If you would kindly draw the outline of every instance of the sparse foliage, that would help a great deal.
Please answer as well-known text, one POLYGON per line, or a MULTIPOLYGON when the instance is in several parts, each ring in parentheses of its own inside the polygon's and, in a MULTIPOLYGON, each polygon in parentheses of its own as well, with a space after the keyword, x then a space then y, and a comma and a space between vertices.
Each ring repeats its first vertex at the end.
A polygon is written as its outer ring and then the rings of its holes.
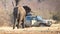
POLYGON ((57 11, 53 16, 52 18, 55 20, 60 21, 60 11, 57 11))

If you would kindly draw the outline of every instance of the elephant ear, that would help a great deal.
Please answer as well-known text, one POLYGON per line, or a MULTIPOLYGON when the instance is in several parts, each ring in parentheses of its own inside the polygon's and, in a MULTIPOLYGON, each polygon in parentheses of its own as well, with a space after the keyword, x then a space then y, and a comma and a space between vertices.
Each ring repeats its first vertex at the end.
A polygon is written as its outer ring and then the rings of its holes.
POLYGON ((24 10, 25 8, 26 13, 30 13, 31 12, 31 8, 27 6, 23 6, 24 10))

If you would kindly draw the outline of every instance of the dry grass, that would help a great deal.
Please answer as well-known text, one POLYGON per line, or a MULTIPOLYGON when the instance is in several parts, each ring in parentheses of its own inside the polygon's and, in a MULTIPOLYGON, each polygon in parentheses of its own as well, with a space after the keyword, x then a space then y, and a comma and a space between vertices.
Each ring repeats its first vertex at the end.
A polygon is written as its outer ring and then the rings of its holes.
MULTIPOLYGON (((22 0, 21 3, 22 4, 26 3, 26 4, 30 6, 33 12, 34 11, 35 12, 34 15, 39 15, 44 17, 45 18, 50 18, 51 17, 50 12, 51 10, 51 12, 56 11, 60 11, 60 0, 49 0, 43 1, 40 3, 35 2, 34 0, 29 3, 29 2, 22 0), (57 2, 56 3, 56 1, 57 1, 57 2), (40 8, 40 9, 39 10, 39 8, 40 8)), ((51 25, 51 27, 33 27, 21 29, 22 28, 18 29, 14 29, 13 31, 12 27, 0 27, 0 34, 57 34, 57 30, 58 31, 60 32, 60 25, 58 24, 55 24, 51 25)), ((7 7, 5 8, 9 10, 5 11, 4 5, 5 3, 2 4, 2 1, 4 0, 0 0, 0 26, 5 26, 12 25, 12 22, 10 25, 10 23, 12 19, 12 15, 11 17, 13 10, 12 12, 13 7, 11 2, 13 2, 9 0, 5 0, 7 1, 6 3, 7 7), (8 4, 9 4, 9 5, 8 6, 8 4)), ((59 34, 60 34, 60 33, 59 32, 59 34)))
POLYGON ((59 31, 60 33, 60 27, 59 27, 52 25, 55 27, 50 26, 52 27, 32 27, 21 29, 21 28, 19 29, 15 28, 17 29, 12 29, 12 27, 0 27, 0 34, 58 34, 59 31))

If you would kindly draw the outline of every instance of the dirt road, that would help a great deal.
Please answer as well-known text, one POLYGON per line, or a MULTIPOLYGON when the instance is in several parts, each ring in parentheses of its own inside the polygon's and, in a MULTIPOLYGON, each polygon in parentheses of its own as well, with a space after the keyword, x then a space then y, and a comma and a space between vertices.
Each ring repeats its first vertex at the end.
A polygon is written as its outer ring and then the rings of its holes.
POLYGON ((57 27, 36 27, 28 28, 20 29, 22 28, 18 29, 14 29, 13 31, 12 27, 1 27, 0 30, 0 34, 57 34, 57 33, 60 29, 57 27))
POLYGON ((0 34, 60 34, 60 27, 57 27, 57 24, 56 26, 46 27, 32 27, 21 29, 21 28, 19 29, 15 28, 17 29, 12 29, 12 27, 0 27, 0 34))

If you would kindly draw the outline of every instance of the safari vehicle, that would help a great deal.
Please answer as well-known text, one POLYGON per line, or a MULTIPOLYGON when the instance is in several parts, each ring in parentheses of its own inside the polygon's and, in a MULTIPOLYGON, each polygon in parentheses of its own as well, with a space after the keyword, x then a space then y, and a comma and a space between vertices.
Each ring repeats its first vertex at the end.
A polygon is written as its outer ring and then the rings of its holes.
POLYGON ((42 26, 40 25, 44 26, 42 25, 47 26, 51 26, 51 24, 52 24, 50 20, 43 19, 41 16, 34 16, 28 15, 27 17, 26 15, 25 25, 28 26, 42 26))

